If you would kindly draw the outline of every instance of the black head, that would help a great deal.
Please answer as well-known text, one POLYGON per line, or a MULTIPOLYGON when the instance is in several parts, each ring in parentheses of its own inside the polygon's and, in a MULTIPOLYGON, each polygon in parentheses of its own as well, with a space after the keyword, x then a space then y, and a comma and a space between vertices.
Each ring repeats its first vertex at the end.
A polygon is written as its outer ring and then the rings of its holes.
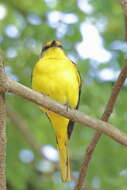
POLYGON ((56 40, 52 40, 47 42, 43 45, 42 52, 43 52, 52 47, 55 47, 62 48, 62 43, 60 41, 56 40))

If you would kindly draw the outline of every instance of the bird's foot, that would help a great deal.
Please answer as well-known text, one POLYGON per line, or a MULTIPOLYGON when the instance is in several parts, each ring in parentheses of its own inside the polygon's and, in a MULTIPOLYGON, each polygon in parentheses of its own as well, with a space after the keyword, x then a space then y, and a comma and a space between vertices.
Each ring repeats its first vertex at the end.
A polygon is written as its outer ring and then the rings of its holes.
POLYGON ((67 113, 69 110, 70 109, 71 109, 70 105, 69 104, 65 104, 67 113))

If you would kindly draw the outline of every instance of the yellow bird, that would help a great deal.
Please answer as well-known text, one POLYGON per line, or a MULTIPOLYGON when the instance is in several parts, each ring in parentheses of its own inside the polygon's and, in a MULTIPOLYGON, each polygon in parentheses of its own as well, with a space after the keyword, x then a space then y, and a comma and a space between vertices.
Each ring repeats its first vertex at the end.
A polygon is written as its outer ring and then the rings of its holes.
MULTIPOLYGON (((39 60, 36 64, 33 70, 32 77, 32 88, 37 91, 41 93, 45 94, 53 99, 54 99, 62 104, 69 106, 69 107, 77 109, 79 104, 80 94, 81 81, 80 76, 75 64, 71 61, 68 58, 65 54, 63 50, 61 42, 57 40, 53 40, 44 44, 44 45, 42 49, 41 56, 39 60)), ((68 140, 70 137, 72 132, 73 126, 74 123, 68 119, 44 108, 41 108, 48 116, 54 128, 59 152, 60 167, 62 180, 64 182, 68 182, 71 180, 70 167, 69 159, 68 144, 68 140)))

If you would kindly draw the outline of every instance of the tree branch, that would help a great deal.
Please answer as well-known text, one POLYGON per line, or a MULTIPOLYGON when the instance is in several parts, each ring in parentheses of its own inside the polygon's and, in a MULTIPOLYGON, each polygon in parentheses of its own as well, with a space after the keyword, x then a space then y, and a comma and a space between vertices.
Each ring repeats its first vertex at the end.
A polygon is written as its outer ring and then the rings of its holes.
POLYGON ((118 129, 112 125, 105 122, 91 117, 77 110, 73 109, 65 108, 67 107, 53 100, 47 96, 37 92, 15 81, 5 75, 4 74, 2 82, 0 85, 1 89, 4 91, 10 92, 22 97, 28 100, 46 108, 47 109, 66 117, 75 122, 77 122, 81 124, 81 125, 85 125, 93 129, 98 130, 109 136, 116 141, 124 145, 125 146, 127 146, 127 135, 123 132, 118 129))
POLYGON ((120 3, 123 9, 125 15, 127 15, 127 0, 119 0, 120 3))
MULTIPOLYGON (((5 148, 6 150, 6 142, 5 127, 5 120, 6 114, 5 101, 4 92, 0 91, 0 190, 6 190, 6 177, 5 172, 6 168, 5 170, 6 166, 5 165, 6 153, 5 148)), ((1 78, 3 70, 2 59, 0 55, 0 80, 1 82, 1 78)))
POLYGON ((36 140, 27 126, 27 125, 23 120, 21 117, 11 106, 7 105, 7 114, 15 125, 17 126, 26 138, 29 143, 30 143, 39 155, 40 153, 42 157, 42 154, 40 150, 41 148, 40 144, 36 141, 36 140))
MULTIPOLYGON (((97 131, 92 138, 90 143, 87 148, 84 156, 83 163, 82 163, 78 179, 76 184, 74 188, 74 190, 80 190, 84 183, 85 183, 85 179, 87 174, 89 163, 91 159, 93 153, 100 138, 103 132, 97 131)), ((125 62, 125 65, 120 74, 112 90, 112 93, 110 97, 104 112, 101 118, 104 121, 108 121, 109 118, 112 112, 121 88, 127 76, 127 62, 125 62)), ((123 8, 124 12, 125 30, 125 41, 127 41, 127 0, 120 0, 120 2, 123 8)))
MULTIPOLYGON (((86 174, 87 176, 88 166, 92 156, 93 151, 94 152, 96 145, 98 142, 101 136, 102 132, 98 131, 97 131, 92 138, 92 139, 86 150, 84 157, 84 159, 81 167, 79 176, 74 190, 80 190, 85 180, 86 174)), ((126 63, 119 76, 112 90, 112 93, 107 104, 104 112, 101 118, 101 120, 106 121, 108 120, 112 112, 118 96, 121 88, 127 76, 127 63, 126 63)))
POLYGON ((47 160, 49 160, 51 163, 51 160, 50 160, 45 156, 41 150, 43 147, 38 143, 36 139, 33 135, 31 131, 29 129, 26 123, 23 119, 11 106, 7 105, 7 114, 10 118, 12 121, 23 134, 28 142, 31 144, 34 149, 39 155, 47 160))
POLYGON ((124 16, 125 30, 125 41, 127 41, 127 0, 119 0, 122 7, 123 8, 124 16))

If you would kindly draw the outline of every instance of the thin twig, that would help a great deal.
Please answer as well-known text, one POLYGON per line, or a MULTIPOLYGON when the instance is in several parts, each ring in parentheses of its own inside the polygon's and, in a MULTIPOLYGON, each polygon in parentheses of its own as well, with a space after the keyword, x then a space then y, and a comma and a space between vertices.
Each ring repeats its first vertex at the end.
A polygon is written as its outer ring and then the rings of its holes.
MULTIPOLYGON (((81 167, 79 176, 77 182, 76 187, 75 185, 75 190, 80 190, 82 186, 85 181, 85 178, 87 174, 89 162, 90 162, 92 155, 93 152, 96 146, 96 145, 100 138, 102 133, 100 132, 96 132, 92 138, 92 139, 86 150, 83 162, 81 167)), ((119 76, 112 90, 112 93, 110 97, 104 112, 101 118, 103 121, 107 121, 111 114, 113 110, 115 104, 121 88, 127 76, 127 63, 126 63, 119 76)))
POLYGON ((127 41, 127 0, 119 0, 120 3, 123 9, 124 19, 125 26, 124 29, 125 27, 125 32, 124 37, 125 35, 125 41, 127 41))
MULTIPOLYGON (((33 135, 29 128, 28 128, 27 124, 19 114, 19 113, 14 110, 10 105, 5 106, 7 107, 6 110, 7 110, 7 114, 11 120, 16 126, 23 134, 27 141, 31 144, 34 149, 39 155, 47 160, 49 160, 51 163, 51 160, 46 157, 44 153, 43 155, 43 151, 40 150, 43 150, 43 146, 41 146, 33 135)), ((56 165, 57 167, 57 162, 56 165)))
MULTIPOLYGON (((28 128, 27 124, 24 120, 19 114, 18 112, 13 109, 10 105, 8 105, 6 106, 7 114, 8 116, 11 120, 16 126, 23 134, 26 139, 29 143, 34 149, 38 154, 39 155, 44 159, 49 161, 52 162, 51 159, 50 159, 44 154, 42 150, 43 150, 43 146, 41 146, 33 135, 29 128, 28 128)), ((55 162, 53 164, 54 171, 58 168, 58 164, 59 163, 55 162)), ((54 174, 53 173, 53 169, 50 174, 49 172, 48 175, 54 174)))
POLYGON ((22 97, 23 98, 35 103, 39 105, 44 107, 49 110, 59 114, 75 122, 77 122, 84 126, 86 125, 87 126, 93 129, 98 130, 109 136, 116 141, 124 145, 125 146, 127 146, 127 134, 121 131, 112 125, 105 122, 101 120, 96 119, 85 114, 77 110, 68 108, 68 109, 63 105, 54 100, 53 100, 47 96, 37 92, 15 81, 5 75, 3 77, 2 83, 0 83, 0 88, 2 85, 2 90, 10 92, 22 97))
POLYGON ((36 151, 39 155, 40 153, 42 157, 42 154, 40 150, 41 150, 41 145, 37 142, 35 138, 32 134, 28 127, 27 126, 27 125, 23 119, 21 117, 11 106, 7 105, 7 114, 15 125, 17 126, 26 138, 27 140, 32 146, 36 151))
MULTIPOLYGON (((5 101, 4 92, 0 91, 0 190, 6 190, 6 178, 5 171, 6 166, 5 162, 6 158, 6 135, 5 131, 6 125, 5 123, 6 119, 6 114, 5 101)), ((0 80, 1 80, 3 69, 2 59, 0 56, 0 80)))
MULTIPOLYGON (((97 131, 92 138, 91 141, 86 150, 79 174, 78 179, 74 188, 74 190, 80 190, 82 187, 84 183, 85 185, 85 180, 87 173, 89 165, 89 163, 92 157, 92 155, 100 138, 103 132, 97 131)), ((106 107, 104 112, 101 118, 104 121, 108 121, 109 118, 112 112, 118 96, 120 91, 127 76, 127 62, 125 62, 125 65, 122 70, 112 90, 112 92, 106 107)), ((121 0, 121 1, 125 6, 126 4, 126 8, 124 8, 125 26, 125 39, 127 42, 127 0, 121 0)))
MULTIPOLYGON (((125 34, 125 40, 127 43, 127 14, 125 14, 124 17, 125 29, 126 27, 125 34)), ((127 11, 127 10, 126 9, 126 11, 127 11)))

